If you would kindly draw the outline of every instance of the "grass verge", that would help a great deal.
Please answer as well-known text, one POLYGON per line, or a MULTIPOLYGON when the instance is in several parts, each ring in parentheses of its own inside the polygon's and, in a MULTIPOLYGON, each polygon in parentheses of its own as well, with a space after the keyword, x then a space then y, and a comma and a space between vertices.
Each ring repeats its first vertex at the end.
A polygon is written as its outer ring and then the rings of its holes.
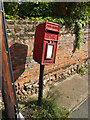
POLYGON ((42 101, 42 105, 40 106, 38 106, 38 101, 34 99, 31 100, 31 101, 27 103, 23 106, 24 105, 18 105, 20 106, 20 110, 24 117, 28 119, 41 119, 39 120, 48 119, 46 120, 58 119, 59 118, 60 119, 65 118, 65 119, 69 118, 70 112, 68 111, 64 108, 58 108, 54 101, 49 100, 47 99, 43 99, 42 101))

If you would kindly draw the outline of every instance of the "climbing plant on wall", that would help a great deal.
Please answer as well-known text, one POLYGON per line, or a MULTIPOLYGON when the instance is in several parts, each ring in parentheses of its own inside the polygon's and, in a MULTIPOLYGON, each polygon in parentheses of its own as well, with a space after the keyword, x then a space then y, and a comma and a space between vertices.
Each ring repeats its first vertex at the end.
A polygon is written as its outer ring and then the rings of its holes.
POLYGON ((76 24, 75 28, 76 38, 76 47, 79 51, 80 50, 81 44, 81 40, 82 28, 82 24, 78 21, 77 20, 75 26, 76 24))

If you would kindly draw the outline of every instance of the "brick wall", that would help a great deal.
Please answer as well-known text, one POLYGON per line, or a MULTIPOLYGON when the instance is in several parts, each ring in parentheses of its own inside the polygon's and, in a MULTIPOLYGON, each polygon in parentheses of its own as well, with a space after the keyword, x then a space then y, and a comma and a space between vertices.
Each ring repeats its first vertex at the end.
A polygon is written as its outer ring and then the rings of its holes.
MULTIPOLYGON (((33 60, 33 52, 34 38, 36 26, 41 22, 32 21, 16 20, 17 21, 11 20, 6 20, 6 24, 7 30, 8 40, 10 51, 13 69, 14 76, 17 93, 18 93, 19 89, 25 88, 26 83, 28 83, 33 86, 37 84, 38 87, 38 83, 40 66, 38 63, 33 60)), ((58 46, 56 57, 56 63, 53 65, 45 65, 44 78, 44 84, 47 85, 47 83, 50 84, 52 84, 54 79, 54 81, 66 76, 67 76, 72 72, 77 70, 79 65, 80 65, 88 59, 88 26, 84 27, 82 31, 81 50, 77 51, 79 50, 74 51, 75 41, 75 37, 74 30, 70 29, 67 27, 61 25, 60 33, 59 37, 58 46)))

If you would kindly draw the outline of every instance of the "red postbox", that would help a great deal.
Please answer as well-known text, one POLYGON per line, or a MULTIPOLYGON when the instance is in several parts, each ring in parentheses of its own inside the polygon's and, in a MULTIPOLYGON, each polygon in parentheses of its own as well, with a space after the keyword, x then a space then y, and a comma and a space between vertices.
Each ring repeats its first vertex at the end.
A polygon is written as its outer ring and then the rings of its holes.
POLYGON ((51 64, 55 63, 56 52, 57 48, 58 37, 59 35, 60 25, 59 25, 55 23, 49 22, 44 22, 46 23, 42 23, 37 26, 35 33, 35 40, 34 45, 33 58, 35 61, 42 65, 51 64))

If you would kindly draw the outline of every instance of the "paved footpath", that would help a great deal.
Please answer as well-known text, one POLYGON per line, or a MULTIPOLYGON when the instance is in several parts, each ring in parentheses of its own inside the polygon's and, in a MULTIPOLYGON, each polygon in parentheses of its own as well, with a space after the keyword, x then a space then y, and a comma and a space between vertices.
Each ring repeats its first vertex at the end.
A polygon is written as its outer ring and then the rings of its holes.
MULTIPOLYGON (((90 113, 89 115, 90 111, 90 98, 87 98, 85 102, 78 107, 75 111, 73 111, 70 117, 73 118, 88 118, 90 120, 90 113)), ((83 78, 84 79, 88 80, 88 92, 90 89, 90 87, 89 89, 90 85, 89 79, 90 81, 89 77, 90 79, 90 72, 88 72, 88 75, 84 75, 83 78)), ((90 94, 89 92, 88 96, 90 94)))
MULTIPOLYGON (((87 117, 88 115, 88 106, 87 102, 85 102, 88 97, 88 74, 87 74, 83 76, 81 76, 77 74, 73 75, 68 78, 62 82, 61 83, 59 82, 57 83, 52 87, 50 91, 52 96, 54 95, 56 102, 59 108, 60 107, 65 107, 67 110, 72 111, 72 112, 76 110, 80 105, 84 103, 84 106, 86 107, 81 106, 83 107, 80 107, 80 109, 85 108, 86 110, 85 118, 89 118, 87 117)), ((76 114, 72 113, 72 118, 74 117, 78 118, 79 116, 77 115, 78 110, 76 113, 76 114)), ((85 115, 83 114, 84 112, 84 110, 83 112, 82 114, 85 115)))
POLYGON ((70 117, 71 118, 88 118, 88 99, 81 105, 80 104, 80 108, 79 106, 74 112, 73 111, 70 117))

